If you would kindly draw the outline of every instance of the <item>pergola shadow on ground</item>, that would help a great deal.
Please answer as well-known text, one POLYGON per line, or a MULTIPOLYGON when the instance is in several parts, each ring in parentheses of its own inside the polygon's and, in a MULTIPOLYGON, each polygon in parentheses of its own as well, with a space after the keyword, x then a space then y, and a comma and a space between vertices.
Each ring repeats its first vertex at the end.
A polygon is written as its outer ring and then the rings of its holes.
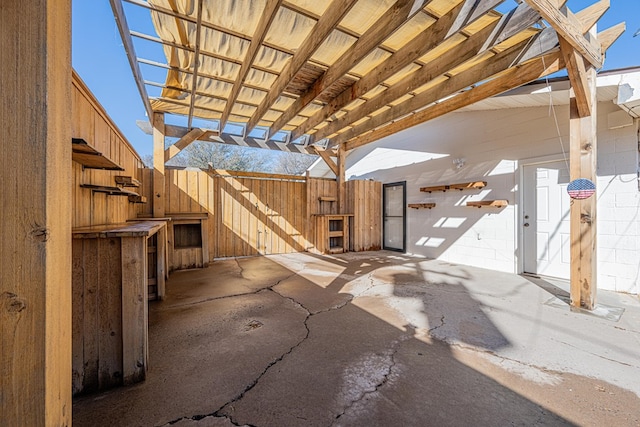
POLYGON ((631 298, 617 301, 628 309, 618 324, 543 304, 554 296, 522 277, 382 251, 323 257, 304 253, 220 260, 206 269, 175 272, 168 283, 166 301, 150 303, 150 369, 145 383, 76 399, 73 409, 74 425, 245 425, 267 426, 392 425, 543 425, 600 424, 635 425, 640 419, 640 388, 632 383, 640 371, 633 349, 637 345, 640 304, 631 298), (579 334, 580 330, 590 330, 597 339, 579 334))

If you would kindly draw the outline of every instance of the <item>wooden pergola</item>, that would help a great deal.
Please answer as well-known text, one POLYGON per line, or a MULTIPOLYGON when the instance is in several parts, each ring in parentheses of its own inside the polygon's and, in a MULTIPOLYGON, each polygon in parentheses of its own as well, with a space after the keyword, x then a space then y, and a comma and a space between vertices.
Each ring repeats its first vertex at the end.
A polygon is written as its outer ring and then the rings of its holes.
MULTIPOLYGON (((624 23, 596 33, 596 23, 609 7, 609 0, 600 0, 584 10, 570 11, 563 0, 520 0, 506 13, 497 11, 504 0, 270 0, 245 2, 248 6, 231 10, 229 1, 110 0, 142 99, 154 128, 154 214, 164 215, 164 163, 195 140, 202 140, 297 152, 318 152, 336 174, 339 188, 344 188, 345 153, 360 146, 566 68, 574 90, 571 102, 571 178, 595 178, 596 162, 595 76, 607 49, 624 30, 624 23), (158 35, 130 31, 122 2, 150 10, 158 35), (132 37, 161 44, 168 58, 164 63, 137 57, 132 37), (142 77, 140 63, 168 70, 166 82, 149 82, 142 77), (164 115, 168 113, 185 116, 186 126, 165 126, 164 115), (225 135, 225 124, 242 124, 243 135, 225 135), (210 129, 192 126, 195 118, 209 119, 218 124, 210 129), (161 97, 149 98, 147 86, 161 86, 161 97), (181 139, 165 151, 164 139, 167 134, 181 139)), ((3 28, 2 51, 12 61, 3 61, 2 150, 6 159, 0 171, 3 186, 2 201, 12 208, 2 215, 0 254, 6 266, 29 263, 30 269, 1 269, 2 303, 2 413, 7 424, 66 425, 71 421, 70 325, 70 233, 71 199, 69 183, 71 130, 67 123, 70 101, 70 0, 15 1, 4 2, 0 19, 3 28), (7 291, 6 284, 19 282, 19 292, 7 291)), ((592 309, 595 302, 596 202, 593 198, 571 204, 571 297, 573 306, 592 309)))
MULTIPOLYGON (((142 99, 153 122, 156 216, 163 216, 164 164, 196 139, 287 151, 318 153, 338 178, 338 204, 342 206, 346 153, 353 149, 566 68, 573 87, 571 110, 571 178, 595 179, 595 71, 603 65, 604 53, 624 30, 624 23, 596 33, 596 23, 609 7, 609 0, 601 0, 575 13, 566 8, 564 0, 521 0, 504 14, 496 10, 505 0, 341 0, 314 2, 273 0, 231 7, 224 0, 215 6, 224 13, 213 12, 211 2, 198 0, 192 8, 166 0, 110 0, 142 99), (143 79, 138 63, 151 63, 136 56, 132 37, 161 43, 168 62, 154 65, 167 69, 166 83, 152 83, 143 79), (149 10, 158 35, 147 35, 129 30, 122 1, 149 10), (164 149, 165 113, 185 115, 187 126, 171 126, 171 136, 181 138, 171 147, 164 149), (194 117, 214 120, 215 129, 192 128, 194 117), (241 136, 224 135, 226 123, 238 124, 245 130, 241 136), (150 99, 146 91, 149 84, 162 87, 161 96, 150 99), (274 137, 285 132, 285 140, 274 137)), ((572 204, 572 305, 592 309, 595 303, 595 201, 591 199, 572 204)))

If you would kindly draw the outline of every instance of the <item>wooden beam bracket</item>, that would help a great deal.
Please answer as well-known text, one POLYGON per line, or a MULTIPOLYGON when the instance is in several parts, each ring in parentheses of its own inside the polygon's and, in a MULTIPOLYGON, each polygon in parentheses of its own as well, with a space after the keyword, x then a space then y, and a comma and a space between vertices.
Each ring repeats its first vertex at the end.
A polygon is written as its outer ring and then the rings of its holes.
POLYGON ((314 147, 314 148, 316 152, 325 162, 336 176, 339 174, 339 169, 337 163, 332 160, 331 157, 330 151, 322 150, 320 150, 314 147))

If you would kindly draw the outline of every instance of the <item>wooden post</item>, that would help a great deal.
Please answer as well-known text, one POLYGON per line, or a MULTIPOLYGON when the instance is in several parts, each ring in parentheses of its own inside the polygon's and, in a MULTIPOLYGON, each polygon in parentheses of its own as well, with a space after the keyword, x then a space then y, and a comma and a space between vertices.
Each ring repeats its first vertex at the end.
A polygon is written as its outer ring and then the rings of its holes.
MULTIPOLYGON (((585 200, 573 200, 570 209, 571 271, 571 302, 572 306, 591 310, 595 307, 597 283, 596 231, 596 213, 597 199, 595 195, 585 200)), ((570 66, 567 71, 572 75, 572 81, 579 79, 585 82, 582 87, 590 101, 590 115, 582 115, 575 95, 573 90, 570 101, 570 179, 585 178, 596 182, 597 133, 596 98, 596 68, 586 63, 586 68, 577 76, 578 71, 570 66)))
POLYGON ((71 219, 72 215, 71 156, 71 83, 70 36, 71 0, 5 0, 0 8, 0 49, 4 58, 0 63, 2 95, 0 99, 0 199, 3 205, 0 214, 0 356, 0 424, 8 426, 27 425, 32 426, 71 425, 71 219))
POLYGON ((167 226, 165 225, 158 230, 156 239, 157 243, 156 255, 157 269, 156 273, 157 279, 157 294, 159 300, 164 300, 166 292, 166 261, 167 239, 167 226))
POLYGON ((121 237, 122 257, 122 332, 123 352, 122 356, 123 368, 123 382, 125 386, 144 380, 148 363, 148 315, 147 240, 143 237, 121 237))
POLYGON ((163 218, 165 214, 165 138, 164 113, 159 113, 155 112, 152 120, 153 128, 153 142, 154 146, 153 155, 154 170, 153 179, 153 216, 157 218, 163 218))
POLYGON ((341 144, 338 149, 337 156, 338 174, 337 172, 336 176, 338 195, 338 214, 344 214, 346 204, 345 195, 345 185, 346 163, 346 152, 344 144, 341 144))

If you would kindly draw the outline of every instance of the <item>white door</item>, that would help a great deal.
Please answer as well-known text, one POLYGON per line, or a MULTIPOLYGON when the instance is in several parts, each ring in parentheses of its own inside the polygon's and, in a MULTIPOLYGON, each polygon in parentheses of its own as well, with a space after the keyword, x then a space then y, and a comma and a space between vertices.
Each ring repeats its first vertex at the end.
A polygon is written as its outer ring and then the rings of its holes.
POLYGON ((560 161, 533 165, 524 165, 524 198, 522 224, 523 228, 524 272, 561 278, 569 279, 570 275, 570 204, 571 200, 566 191, 569 180, 569 173, 566 162, 560 161))

